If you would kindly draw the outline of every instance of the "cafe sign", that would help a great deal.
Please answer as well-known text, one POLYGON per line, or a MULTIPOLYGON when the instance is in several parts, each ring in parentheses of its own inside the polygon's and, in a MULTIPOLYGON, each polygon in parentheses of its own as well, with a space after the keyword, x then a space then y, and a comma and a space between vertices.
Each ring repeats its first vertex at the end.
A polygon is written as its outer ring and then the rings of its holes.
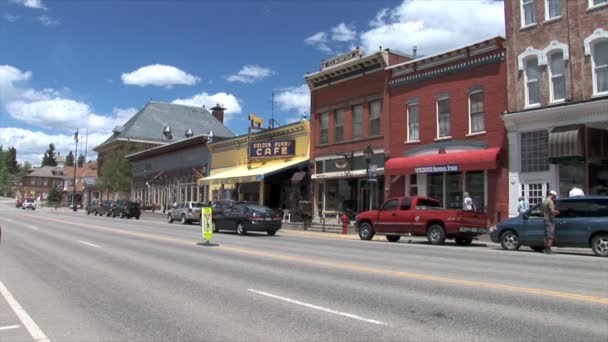
POLYGON ((449 164, 447 165, 439 165, 429 166, 415 167, 414 169, 415 173, 419 174, 430 173, 436 173, 455 172, 459 171, 459 167, 458 164, 449 164))
POLYGON ((284 140, 280 141, 276 141, 256 142, 250 143, 250 148, 249 157, 253 159, 260 158, 287 157, 293 157, 295 154, 295 140, 284 140))

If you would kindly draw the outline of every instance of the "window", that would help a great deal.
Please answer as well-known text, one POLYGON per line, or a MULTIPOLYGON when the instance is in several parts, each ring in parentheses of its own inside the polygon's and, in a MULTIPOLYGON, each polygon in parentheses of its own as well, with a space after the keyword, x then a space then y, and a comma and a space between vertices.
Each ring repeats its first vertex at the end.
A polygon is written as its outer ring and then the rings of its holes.
POLYGON ((608 0, 589 0, 589 7, 599 6, 600 5, 604 4, 608 4, 608 0))
POLYGON ((526 85, 525 90, 526 102, 526 106, 528 106, 540 104, 539 72, 538 61, 538 57, 530 57, 524 61, 525 65, 524 72, 526 85))
POLYGON ((608 40, 603 40, 593 45, 593 63, 594 90, 594 94, 602 94, 608 92, 608 40))
POLYGON ((48 178, 43 178, 43 186, 48 186, 48 178))
POLYGON ((522 22, 522 27, 528 26, 536 23, 536 19, 535 18, 536 16, 535 5, 536 7, 535 0, 521 0, 521 10, 522 16, 521 14, 522 22))
POLYGON ((382 208, 383 211, 390 210, 397 210, 398 204, 398 199, 392 199, 385 203, 382 208))
POLYGON ((340 142, 344 141, 344 109, 340 109, 335 111, 334 122, 335 120, 335 142, 340 142))
POLYGON ((549 66, 550 82, 551 102, 555 102, 564 100, 565 98, 566 87, 565 82, 565 68, 564 57, 563 52, 559 51, 554 53, 549 56, 549 66))
POLYGON ((408 191, 409 196, 417 196, 418 194, 417 175, 418 174, 410 174, 409 177, 409 193, 408 191))
POLYGON ((419 108, 417 103, 414 104, 409 104, 407 107, 407 118, 408 131, 407 141, 419 141, 419 108))
POLYGON ((381 110, 381 102, 379 101, 372 101, 374 102, 370 102, 370 128, 369 135, 372 136, 380 135, 381 128, 380 126, 381 120, 380 122, 381 110))
POLYGON ((322 144, 327 144, 329 141, 328 137, 329 125, 329 117, 328 112, 326 112, 320 114, 320 138, 319 143, 322 144))
POLYGON ((545 0, 546 18, 548 20, 554 18, 560 17, 562 14, 562 0, 545 0))
POLYGON ((441 99, 437 101, 437 109, 438 131, 438 137, 450 137, 450 105, 449 98, 444 98, 446 99, 441 99))
POLYGON ((484 116, 484 94, 482 91, 478 91, 469 95, 470 117, 470 133, 476 133, 485 131, 484 116))
POLYGON ((410 210, 411 206, 411 199, 409 198, 405 198, 404 200, 403 198, 400 208, 400 210, 406 210, 404 211, 410 210))
POLYGON ((31 180, 31 185, 34 186, 35 186, 37 182, 36 183, 37 178, 36 177, 32 177, 31 180))
POLYGON ((544 130, 540 131, 526 132, 521 134, 521 172, 531 172, 548 171, 549 169, 548 154, 548 132, 544 130))
POLYGON ((363 134, 362 126, 363 120, 363 106, 361 105, 357 105, 352 107, 352 116, 353 114, 352 121, 352 135, 353 139, 357 138, 361 138, 363 134))
POLYGON ((530 207, 534 206, 533 205, 542 203, 542 201, 548 189, 548 183, 530 183, 528 184, 521 184, 521 196, 526 200, 530 207))
POLYGON ((470 197, 472 198, 475 210, 479 212, 486 212, 485 195, 485 176, 484 171, 476 171, 472 172, 466 172, 465 182, 466 186, 466 191, 469 192, 470 197))

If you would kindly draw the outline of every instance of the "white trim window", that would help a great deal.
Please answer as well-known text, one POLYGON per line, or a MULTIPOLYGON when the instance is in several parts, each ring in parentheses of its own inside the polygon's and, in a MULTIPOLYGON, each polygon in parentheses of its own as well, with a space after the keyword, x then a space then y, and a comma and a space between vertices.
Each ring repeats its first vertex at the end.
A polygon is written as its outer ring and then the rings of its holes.
POLYGON ((369 136, 376 136, 381 134, 381 101, 377 100, 377 101, 370 102, 369 106, 370 112, 370 119, 369 136))
POLYGON ((542 202, 547 192, 549 187, 549 183, 525 183, 521 185, 521 189, 520 196, 524 198, 530 207, 531 206, 542 202))
POLYGON ((562 15, 562 0, 545 0, 545 19, 548 20, 561 17, 562 15))
POLYGON ((540 130, 542 131, 521 132, 520 150, 521 166, 520 172, 524 173, 529 172, 543 172, 549 170, 548 147, 548 130, 540 130))
POLYGON ((328 138, 329 130, 329 114, 328 112, 324 112, 319 115, 320 117, 320 132, 319 143, 322 144, 327 144, 329 141, 329 136, 328 138))
POLYGON ((469 110, 470 114, 469 121, 469 133, 479 133, 485 131, 484 116, 484 95, 483 91, 479 90, 480 91, 471 92, 469 95, 469 110))
POLYGON ((521 12, 521 23, 522 27, 525 27, 536 24, 536 0, 521 0, 520 6, 521 12))
POLYGON ((550 96, 551 102, 560 102, 564 100, 566 96, 566 88, 565 65, 564 56, 563 52, 559 50, 548 56, 548 68, 549 74, 550 96))
POLYGON ((608 4, 608 0, 588 0, 588 7, 591 8, 602 5, 604 5, 608 4))
POLYGON ((418 102, 415 103, 411 103, 407 105, 407 124, 408 128, 407 130, 408 134, 407 137, 407 141, 420 141, 419 132, 419 121, 420 119, 418 102))
POLYGON ((363 136, 363 105, 356 105, 352 107, 352 137, 353 139, 362 138, 363 136))
POLYGON ((524 62, 525 93, 525 100, 526 106, 532 106, 540 104, 540 94, 539 75, 539 71, 538 58, 535 56, 529 56, 524 62))
POLYGON ((334 139, 336 143, 345 141, 344 140, 344 109, 339 109, 334 112, 335 131, 335 135, 334 139))
POLYGON ((440 138, 445 137, 449 137, 451 133, 450 112, 450 98, 449 97, 445 98, 441 98, 437 100, 437 137, 440 138))
POLYGON ((601 95, 608 94, 608 40, 601 40, 593 44, 592 51, 593 80, 593 91, 594 95, 601 95))

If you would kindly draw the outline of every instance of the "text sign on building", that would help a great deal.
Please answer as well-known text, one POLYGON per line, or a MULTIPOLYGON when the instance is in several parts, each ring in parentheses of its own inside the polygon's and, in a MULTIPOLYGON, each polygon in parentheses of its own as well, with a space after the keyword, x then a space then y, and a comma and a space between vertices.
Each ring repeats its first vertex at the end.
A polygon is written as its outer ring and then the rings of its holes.
POLYGON ((351 60, 356 58, 361 57, 361 50, 358 48, 354 50, 340 55, 328 60, 323 60, 321 64, 321 68, 323 69, 351 60))
POLYGON ((455 172, 459 170, 459 168, 457 164, 450 164, 446 165, 440 165, 428 166, 418 167, 414 168, 415 173, 438 173, 451 172, 455 172))
POLYGON ((281 141, 254 142, 250 144, 250 158, 260 158, 283 157, 295 156, 295 140, 284 140, 281 141))

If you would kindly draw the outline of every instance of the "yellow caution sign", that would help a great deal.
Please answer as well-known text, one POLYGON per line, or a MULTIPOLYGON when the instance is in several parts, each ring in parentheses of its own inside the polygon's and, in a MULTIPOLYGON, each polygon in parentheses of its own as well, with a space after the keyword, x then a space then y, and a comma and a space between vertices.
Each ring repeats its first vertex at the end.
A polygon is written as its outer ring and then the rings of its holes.
POLYGON ((201 216, 202 234, 205 241, 208 242, 212 239, 213 233, 212 211, 212 207, 203 207, 202 209, 201 216))

